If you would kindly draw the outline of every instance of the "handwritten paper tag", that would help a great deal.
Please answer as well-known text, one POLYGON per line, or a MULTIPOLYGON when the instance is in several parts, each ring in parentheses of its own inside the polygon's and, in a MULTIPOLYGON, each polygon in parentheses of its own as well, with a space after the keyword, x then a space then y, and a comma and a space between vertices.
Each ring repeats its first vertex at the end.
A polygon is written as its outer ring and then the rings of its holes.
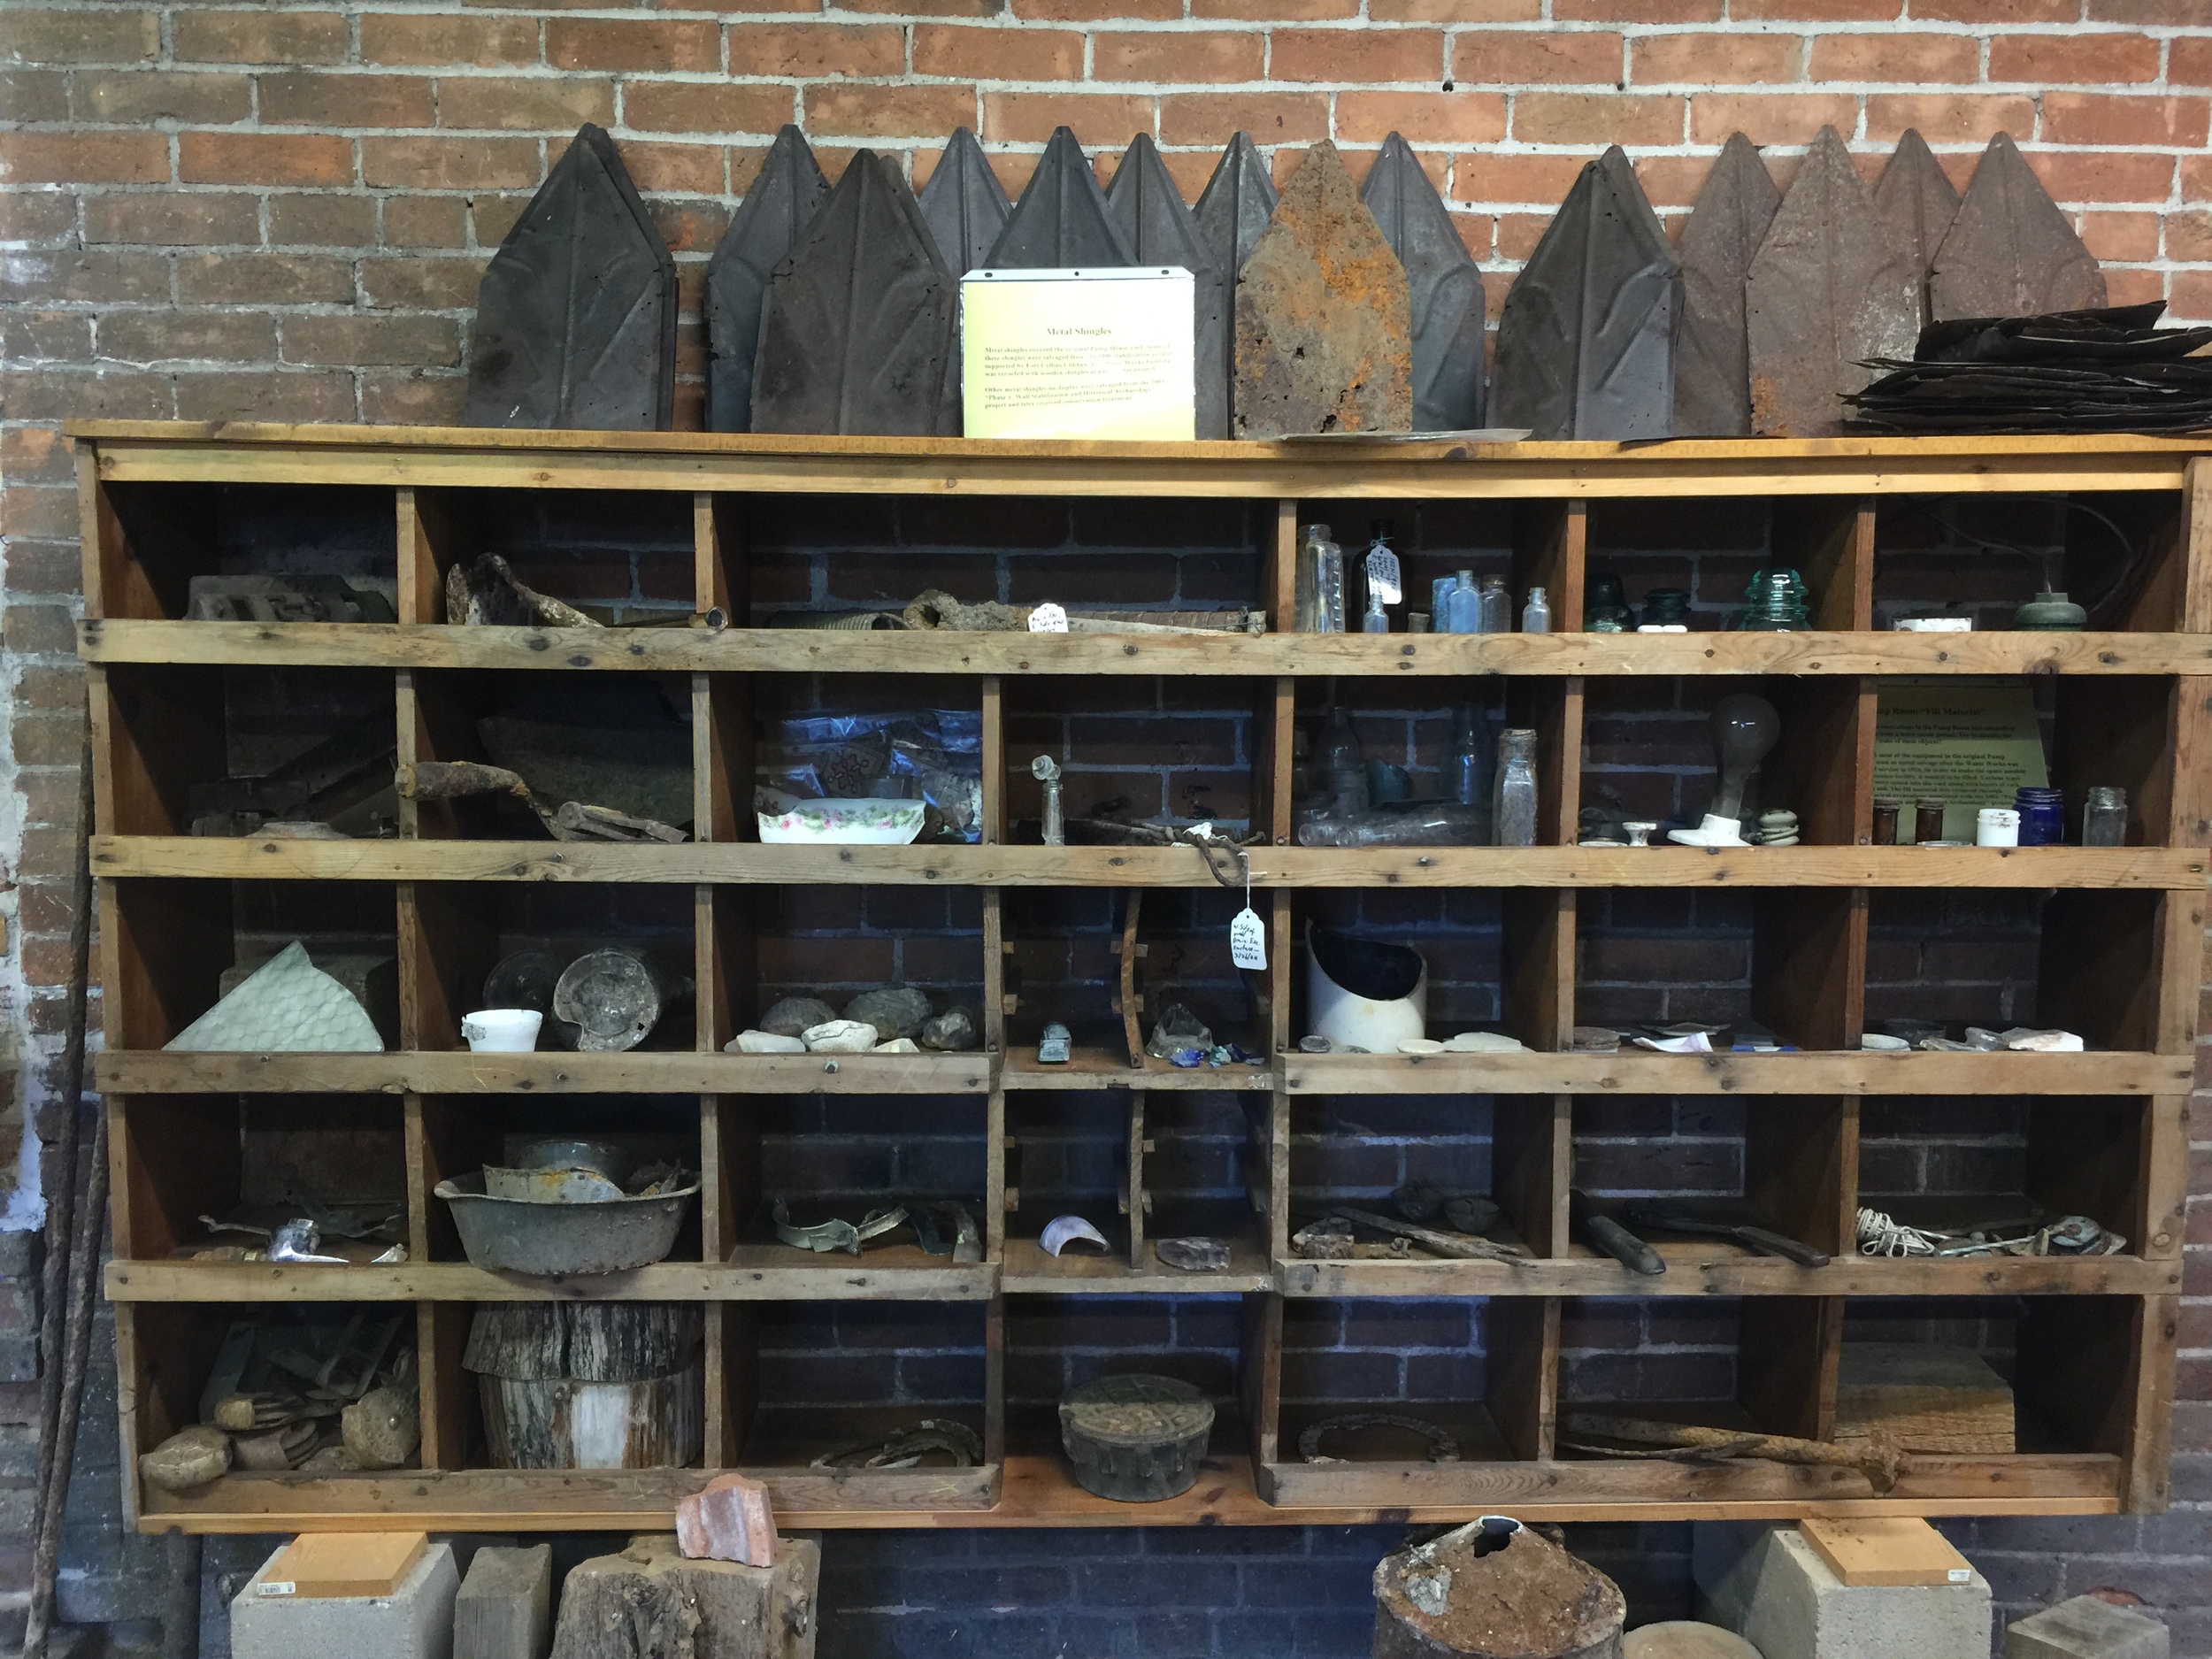
POLYGON ((1364 571, 1370 591, 1378 595, 1385 605, 1402 603, 1401 568, 1398 555, 1386 548, 1378 547, 1370 550, 1365 557, 1364 571))
POLYGON ((1041 633, 1067 634, 1069 630, 1067 616, 1064 607, 1055 603, 1047 602, 1033 608, 1030 614, 1028 626, 1030 633, 1041 633))
POLYGON ((1229 926, 1233 964, 1240 969, 1264 970, 1267 966, 1264 925, 1257 914, 1247 905, 1233 918, 1229 926))

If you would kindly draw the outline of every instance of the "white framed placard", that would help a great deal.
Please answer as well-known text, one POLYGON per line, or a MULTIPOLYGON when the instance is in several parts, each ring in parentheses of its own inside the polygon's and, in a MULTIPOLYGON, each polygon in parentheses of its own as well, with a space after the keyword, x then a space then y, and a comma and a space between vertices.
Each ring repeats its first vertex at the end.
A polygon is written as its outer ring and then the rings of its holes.
POLYGON ((964 426, 968 437, 1151 440, 1190 440, 1194 436, 1194 283, 1188 270, 1148 266, 1127 269, 979 270, 965 274, 961 284, 964 426))

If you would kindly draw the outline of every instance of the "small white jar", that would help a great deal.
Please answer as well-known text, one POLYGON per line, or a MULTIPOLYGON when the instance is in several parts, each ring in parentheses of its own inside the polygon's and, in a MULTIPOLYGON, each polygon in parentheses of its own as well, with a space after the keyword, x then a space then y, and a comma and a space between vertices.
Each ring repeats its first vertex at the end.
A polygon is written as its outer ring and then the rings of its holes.
POLYGON ((2011 848, 2019 845, 2019 813, 2016 809, 1993 807, 1981 809, 1978 813, 1976 845, 1985 847, 2011 848))

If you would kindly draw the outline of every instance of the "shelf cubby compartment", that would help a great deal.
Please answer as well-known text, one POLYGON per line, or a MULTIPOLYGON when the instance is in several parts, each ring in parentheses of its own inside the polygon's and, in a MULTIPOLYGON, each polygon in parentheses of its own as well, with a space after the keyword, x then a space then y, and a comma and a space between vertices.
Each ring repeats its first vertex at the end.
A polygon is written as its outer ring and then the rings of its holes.
POLYGON ((403 490, 398 508, 408 558, 401 591, 411 602, 401 620, 419 624, 454 623, 446 611, 447 572, 488 553, 500 555, 524 585, 609 622, 630 624, 687 620, 694 609, 697 534, 693 500, 683 495, 642 490, 544 491, 508 488, 435 488, 403 490))
MULTIPOLYGON (((1239 835, 1267 824, 1270 796, 1263 747, 1273 705, 1271 682, 1262 680, 1164 677, 1130 681, 1110 711, 1099 706, 1094 679, 1054 676, 1025 680, 1003 713, 1005 840, 1016 844, 1040 844, 1043 787, 1030 771, 1034 758, 1048 755, 1061 768, 1063 813, 1069 819, 1106 818, 1181 825, 1211 822, 1224 833, 1239 835)), ((1079 830, 1067 838, 1072 846, 1085 839, 1079 830)))
POLYGON ((1004 1448, 1000 1396, 1004 1335, 997 1304, 966 1302, 871 1300, 726 1303, 709 1307, 710 1355, 719 1352, 719 1385, 710 1369, 707 1459, 711 1466, 735 1468, 766 1482, 780 1510, 952 1510, 989 1508, 997 1497, 1004 1448), (818 1466, 816 1460, 933 1419, 956 1422, 978 1437, 984 1456, 965 1468, 934 1452, 906 1470, 818 1466))
POLYGON ((1678 498, 1596 501, 1587 508, 1585 583, 1600 573, 1619 576, 1627 602, 1640 616, 1653 589, 1674 588, 1687 594, 1688 626, 1694 634, 1731 630, 1742 608, 1753 573, 1763 567, 1795 569, 1805 582, 1809 623, 1816 630, 1865 629, 1873 516, 1871 502, 1852 495, 1793 495, 1732 500, 1678 498))
POLYGON ((375 589, 388 603, 395 599, 396 533, 393 490, 373 487, 165 480, 106 483, 100 489, 95 534, 85 539, 87 615, 102 618, 179 619, 187 617, 192 578, 211 575, 276 575, 342 578, 353 588, 375 589))
POLYGON ((1527 1471, 1500 1467, 1552 1457, 1549 1356, 1557 1351, 1558 1305, 1548 1299, 1462 1297, 1442 1299, 1294 1298, 1280 1302, 1279 1405, 1272 1434, 1261 1437, 1259 1479, 1263 1495, 1279 1506, 1361 1509, 1379 1505, 1484 1506, 1527 1480, 1527 1471), (1312 1448, 1330 1463, 1307 1462, 1303 1440, 1316 1426, 1345 1415, 1406 1417, 1426 1422, 1452 1438, 1458 1457, 1444 1462, 1432 1457, 1434 1442, 1409 1427, 1339 1427, 1312 1448))
MULTIPOLYGON (((749 802, 756 783, 803 799, 830 797, 903 798, 930 803, 921 847, 942 853, 987 839, 985 805, 995 786, 984 778, 985 682, 971 678, 918 678, 911 675, 769 673, 749 676, 710 675, 718 772, 731 780, 735 820, 726 831, 718 826, 713 840, 757 841, 758 820, 749 802)), ((824 862, 838 858, 840 849, 826 843, 812 850, 824 862)))

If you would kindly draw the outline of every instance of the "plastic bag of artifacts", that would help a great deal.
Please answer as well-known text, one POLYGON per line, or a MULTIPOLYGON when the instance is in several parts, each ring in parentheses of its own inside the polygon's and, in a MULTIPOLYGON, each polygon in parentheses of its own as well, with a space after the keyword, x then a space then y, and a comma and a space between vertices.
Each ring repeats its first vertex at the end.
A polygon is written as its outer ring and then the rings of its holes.
POLYGON ((758 784, 798 803, 817 801, 918 801, 924 808, 919 842, 974 842, 979 840, 981 812, 981 722, 979 713, 959 710, 922 710, 905 714, 796 717, 772 723, 760 768, 758 784))

